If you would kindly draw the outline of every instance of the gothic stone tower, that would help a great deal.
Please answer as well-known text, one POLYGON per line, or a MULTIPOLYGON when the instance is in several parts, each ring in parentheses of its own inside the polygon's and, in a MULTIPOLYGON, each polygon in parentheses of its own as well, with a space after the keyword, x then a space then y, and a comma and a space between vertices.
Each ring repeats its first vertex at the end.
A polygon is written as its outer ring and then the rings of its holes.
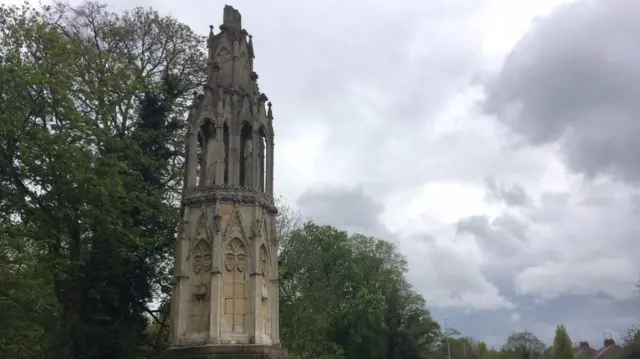
POLYGON ((228 4, 224 9, 223 24, 215 36, 212 25, 208 41, 209 61, 208 79, 202 94, 196 95, 188 119, 184 211, 175 253, 175 284, 172 296, 170 348, 167 353, 170 357, 224 357, 222 353, 239 358, 238 353, 253 353, 265 358, 285 357, 286 353, 279 347, 277 248, 275 225, 276 210, 273 200, 274 137, 271 106, 265 94, 259 91, 257 83, 258 75, 253 71, 254 57, 252 38, 241 26, 241 14, 228 4))

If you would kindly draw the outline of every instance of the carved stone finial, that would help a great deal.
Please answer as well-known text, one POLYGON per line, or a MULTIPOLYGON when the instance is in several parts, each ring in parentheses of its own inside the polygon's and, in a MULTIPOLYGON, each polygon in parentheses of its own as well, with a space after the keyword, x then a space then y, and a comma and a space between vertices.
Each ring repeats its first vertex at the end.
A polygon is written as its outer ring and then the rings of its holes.
POLYGON ((213 28, 215 27, 212 25, 209 26, 210 30, 209 35, 207 42, 208 47, 211 48, 213 47, 214 33, 213 28))
POLYGON ((268 108, 267 117, 269 120, 273 120, 272 105, 272 103, 270 102, 267 103, 268 108))

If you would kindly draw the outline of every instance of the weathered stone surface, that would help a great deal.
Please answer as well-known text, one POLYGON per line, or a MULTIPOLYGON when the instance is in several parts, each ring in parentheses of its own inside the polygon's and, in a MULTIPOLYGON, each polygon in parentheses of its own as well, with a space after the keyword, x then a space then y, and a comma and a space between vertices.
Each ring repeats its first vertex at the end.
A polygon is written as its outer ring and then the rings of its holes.
POLYGON ((163 354, 159 359, 295 359, 295 357, 289 354, 285 348, 273 346, 257 345, 226 345, 222 346, 197 346, 184 348, 170 349, 163 354))
POLYGON ((242 28, 240 13, 231 6, 225 6, 221 33, 213 34, 213 26, 208 41, 210 69, 203 94, 195 94, 187 122, 184 210, 175 251, 175 283, 173 288, 170 319, 170 348, 163 357, 196 359, 203 358, 288 358, 286 350, 279 347, 277 240, 275 222, 276 210, 273 199, 274 137, 271 103, 266 104, 267 97, 259 91, 253 66, 254 54, 251 37, 242 28))

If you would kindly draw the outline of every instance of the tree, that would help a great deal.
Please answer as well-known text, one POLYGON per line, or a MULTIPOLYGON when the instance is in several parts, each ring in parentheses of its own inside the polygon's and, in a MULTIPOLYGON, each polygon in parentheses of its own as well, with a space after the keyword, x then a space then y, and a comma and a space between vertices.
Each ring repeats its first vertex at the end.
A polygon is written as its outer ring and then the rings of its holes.
POLYGON ((360 235, 349 235, 345 232, 329 226, 319 226, 309 222, 291 234, 286 256, 281 259, 280 273, 281 277, 281 332, 284 343, 302 357, 317 358, 425 358, 433 353, 439 334, 439 326, 431 319, 423 298, 412 290, 404 277, 406 262, 391 243, 360 235))
POLYGON ((161 299, 166 288, 177 213, 176 199, 180 190, 183 132, 178 120, 190 100, 189 92, 203 82, 206 64, 202 48, 204 41, 183 24, 141 8, 122 14, 110 13, 103 5, 90 3, 75 8, 58 3, 38 10, 27 7, 1 6, 0 67, 0 186, 0 256, 5 256, 9 264, 0 268, 0 288, 12 288, 0 294, 0 308, 13 307, 13 312, 34 314, 17 317, 2 309, 0 316, 4 335, 0 342, 0 355, 15 358, 54 357, 81 358, 139 358, 149 348, 149 317, 162 324, 162 313, 149 307, 153 299, 161 299))
POLYGON ((477 348, 478 354, 478 359, 487 359, 485 358, 488 352, 487 346, 485 342, 481 341, 478 344, 478 350, 477 348))
POLYGON ((636 324, 629 329, 626 336, 623 339, 623 348, 624 350, 623 355, 623 359, 640 359, 640 325, 636 324))
POLYGON ((557 326, 552 349, 551 354, 551 359, 574 359, 573 351, 572 342, 563 324, 557 326))
POLYGON ((503 351, 507 351, 512 353, 523 359, 531 359, 545 350, 545 344, 532 333, 527 331, 522 332, 517 332, 510 334, 502 348, 503 351))

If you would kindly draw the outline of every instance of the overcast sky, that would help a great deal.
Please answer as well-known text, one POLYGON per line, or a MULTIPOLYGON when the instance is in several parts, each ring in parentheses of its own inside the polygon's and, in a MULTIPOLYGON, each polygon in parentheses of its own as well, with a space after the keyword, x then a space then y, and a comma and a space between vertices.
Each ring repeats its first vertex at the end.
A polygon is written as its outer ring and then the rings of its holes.
MULTIPOLYGON (((564 322, 573 340, 589 340, 594 347, 601 347, 604 332, 611 332, 615 338, 640 317, 640 299, 634 287, 639 276, 640 161, 640 44, 640 3, 636 0, 419 0, 227 1, 242 12, 244 26, 254 37, 257 70, 262 89, 273 102, 276 137, 276 191, 313 220, 395 241, 410 262, 410 280, 426 299, 435 319, 443 323, 445 317, 461 332, 499 347, 511 331, 529 329, 550 344, 556 324, 564 322)), ((224 2, 187 0, 110 1, 116 10, 138 5, 151 6, 186 23, 203 35, 221 22, 224 2)))

